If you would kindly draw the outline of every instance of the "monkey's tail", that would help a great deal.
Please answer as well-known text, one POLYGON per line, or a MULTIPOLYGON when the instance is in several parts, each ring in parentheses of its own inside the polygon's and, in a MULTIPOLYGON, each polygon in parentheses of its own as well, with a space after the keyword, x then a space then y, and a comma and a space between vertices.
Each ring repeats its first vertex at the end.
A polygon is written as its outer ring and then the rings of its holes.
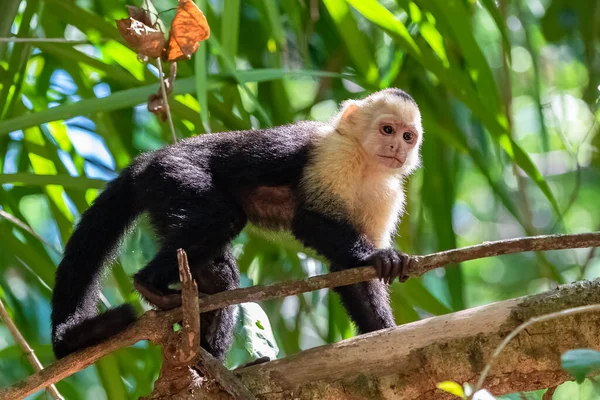
POLYGON ((107 264, 111 258, 128 226, 132 223, 142 210, 137 208, 133 188, 133 178, 130 170, 126 169, 115 179, 108 184, 106 188, 96 199, 93 204, 82 216, 64 250, 64 256, 56 272, 56 281, 52 299, 52 342, 54 352, 57 358, 61 358, 77 350, 97 344, 123 330, 136 319, 133 307, 127 304, 111 309, 97 316, 97 310, 103 266, 107 264))

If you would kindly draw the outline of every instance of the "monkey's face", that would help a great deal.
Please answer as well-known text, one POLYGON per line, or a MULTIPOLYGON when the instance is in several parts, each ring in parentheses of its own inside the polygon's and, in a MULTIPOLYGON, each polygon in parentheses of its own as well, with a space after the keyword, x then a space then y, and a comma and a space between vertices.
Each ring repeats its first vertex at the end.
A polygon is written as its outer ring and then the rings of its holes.
POLYGON ((387 91, 383 91, 375 94, 362 101, 351 101, 345 105, 340 127, 346 135, 351 135, 357 139, 373 164, 382 169, 397 172, 403 175, 409 174, 417 168, 420 162, 419 152, 422 141, 423 131, 421 123, 421 117, 418 107, 413 101, 387 91))
POLYGON ((394 169, 403 169, 410 170, 415 167, 418 162, 418 146, 420 142, 421 133, 415 122, 399 116, 396 114, 388 114, 386 113, 375 118, 364 133, 362 143, 364 149, 375 162, 384 167, 394 169))
POLYGON ((408 174, 419 166, 419 154, 423 133, 421 125, 421 115, 418 108, 414 103, 395 96, 386 97, 366 107, 370 117, 365 120, 365 126, 361 136, 361 144, 374 163, 384 168, 396 170, 402 174, 408 174))

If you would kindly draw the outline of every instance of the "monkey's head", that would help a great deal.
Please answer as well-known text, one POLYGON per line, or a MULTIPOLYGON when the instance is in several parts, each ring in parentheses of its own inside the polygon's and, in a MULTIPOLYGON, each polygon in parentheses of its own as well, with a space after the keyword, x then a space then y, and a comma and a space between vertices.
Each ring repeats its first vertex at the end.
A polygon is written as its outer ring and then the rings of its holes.
POLYGON ((337 129, 340 134, 351 137, 357 140, 367 154, 370 161, 374 163, 379 168, 397 172, 403 175, 409 174, 419 167, 420 159, 419 152, 423 137, 423 132, 419 108, 411 96, 399 89, 392 88, 379 91, 361 100, 349 100, 343 103, 337 119, 337 129))

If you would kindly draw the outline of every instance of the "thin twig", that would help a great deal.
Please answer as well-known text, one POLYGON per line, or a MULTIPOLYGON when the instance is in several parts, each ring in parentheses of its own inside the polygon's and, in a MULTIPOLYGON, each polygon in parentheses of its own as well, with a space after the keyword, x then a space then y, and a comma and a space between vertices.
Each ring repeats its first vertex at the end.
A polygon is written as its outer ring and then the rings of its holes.
POLYGON ((232 395, 234 399, 241 400, 255 400, 255 397, 238 378, 218 360, 204 349, 200 347, 197 359, 198 359, 198 368, 202 370, 207 375, 215 379, 226 391, 232 395))
MULTIPOLYGON (((520 175, 517 162, 514 159, 511 164, 517 185, 518 197, 520 205, 520 210, 522 214, 522 221, 525 227, 528 232, 533 232, 534 228, 532 221, 532 212, 530 203, 528 197, 525 178, 520 175)), ((507 58, 505 55, 502 59, 502 72, 503 84, 502 86, 505 116, 507 123, 507 132, 510 138, 514 139, 512 112, 512 103, 513 101, 511 79, 511 73, 507 58)), ((499 2, 499 9, 505 21, 508 16, 508 0, 503 0, 499 2)), ((503 49, 506 51, 510 51, 510 49, 503 49)))
POLYGON ((31 235, 52 250, 57 254, 62 255, 62 250, 56 247, 48 242, 40 236, 28 225, 16 217, 9 213, 3 210, 0 210, 0 217, 4 218, 13 224, 28 232, 31 235))
MULTIPOLYGON (((0 391, 0 399, 12 399, 25 397, 90 365, 103 356, 112 352, 119 348, 133 344, 140 340, 149 340, 160 344, 163 336, 168 333, 169 327, 182 320, 181 308, 164 312, 149 311, 127 329, 103 343, 80 351, 63 358, 47 368, 6 389, 0 391)), ((574 248, 600 247, 600 232, 568 235, 551 235, 511 239, 485 243, 478 245, 421 256, 411 256, 407 271, 409 276, 419 276, 430 270, 446 265, 482 258, 520 252, 554 250, 574 248)), ((358 267, 301 280, 285 282, 267 286, 259 286, 222 292, 199 299, 199 312, 206 312, 245 302, 254 302, 294 295, 321 289, 349 285, 369 280, 376 279, 376 270, 371 267, 358 267)))
POLYGON ((473 393, 475 393, 482 388, 484 381, 488 374, 495 360, 512 339, 513 339, 520 333, 528 327, 534 324, 551 320, 560 317, 595 311, 600 311, 600 304, 593 304, 595 305, 590 305, 572 308, 532 318, 520 325, 507 336, 496 349, 484 368, 476 385, 473 393))
MULTIPOLYGON (((0 210, 0 217, 4 218, 13 224, 19 227, 27 232, 57 254, 62 256, 62 250, 51 244, 44 239, 40 236, 28 225, 13 215, 3 210, 0 210)), ((38 274, 31 269, 24 261, 19 259, 27 269, 39 279, 41 283, 50 289, 44 281, 40 278, 38 274)), ((104 306, 110 308, 111 306, 106 297, 102 294, 100 294, 100 299, 104 306)))
POLYGON ((157 66, 159 71, 159 75, 160 86, 164 109, 167 116, 168 121, 170 130, 174 143, 176 143, 177 139, 168 101, 167 90, 165 86, 165 76, 163 72, 162 66, 162 62, 161 57, 157 57, 157 66))
POLYGON ((555 386, 550 388, 543 394, 542 399, 543 400, 552 400, 552 398, 557 388, 557 386, 555 386))
MULTIPOLYGON (((0 318, 4 323, 6 325, 14 340, 22 350, 36 372, 43 370, 43 366, 26 340, 20 332, 10 317, 1 299, 0 300, 0 318)), ((58 391, 56 387, 52 384, 47 387, 46 390, 53 399, 60 400, 65 400, 58 391)))

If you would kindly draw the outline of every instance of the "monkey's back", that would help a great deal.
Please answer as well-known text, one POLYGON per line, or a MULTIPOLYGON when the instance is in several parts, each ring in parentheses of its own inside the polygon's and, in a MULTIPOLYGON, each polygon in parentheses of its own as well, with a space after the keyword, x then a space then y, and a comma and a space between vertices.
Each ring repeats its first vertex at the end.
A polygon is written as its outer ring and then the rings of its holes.
POLYGON ((182 140, 177 143, 139 156, 130 168, 135 178, 136 191, 141 208, 158 213, 168 205, 164 203, 170 201, 183 192, 195 193, 199 196, 210 196, 215 191, 225 191, 235 197, 251 221, 265 227, 280 228, 288 225, 294 201, 292 195, 301 177, 310 155, 311 149, 320 128, 327 125, 321 122, 304 121, 293 124, 258 130, 236 131, 200 135, 182 140))
POLYGON ((310 148, 319 128, 324 127, 325 123, 310 121, 303 121, 292 124, 265 129, 215 133, 200 135, 186 139, 157 151, 155 157, 167 173, 183 174, 186 168, 199 169, 209 172, 214 180, 214 184, 227 186, 231 189, 238 189, 256 186, 275 186, 291 184, 297 181, 307 161, 310 148))

